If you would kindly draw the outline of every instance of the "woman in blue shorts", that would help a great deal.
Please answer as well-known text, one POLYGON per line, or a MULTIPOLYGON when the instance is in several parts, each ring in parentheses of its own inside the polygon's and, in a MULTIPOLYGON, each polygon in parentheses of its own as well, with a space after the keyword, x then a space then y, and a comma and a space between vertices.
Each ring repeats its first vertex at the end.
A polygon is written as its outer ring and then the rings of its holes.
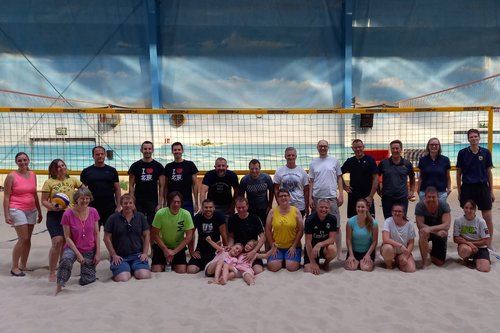
POLYGON ((349 219, 346 226, 346 241, 348 252, 345 267, 346 270, 356 270, 359 268, 363 271, 372 271, 374 267, 375 253, 378 240, 378 226, 377 221, 374 220, 369 210, 369 203, 363 198, 356 201, 356 210, 357 214, 349 219))
POLYGON ((290 271, 296 271, 300 268, 301 254, 301 239, 303 235, 303 225, 302 216, 299 210, 289 203, 290 196, 288 191, 284 189, 280 189, 278 193, 278 200, 279 206, 274 208, 268 213, 265 230, 266 234, 266 239, 271 247, 275 243, 276 247, 271 250, 271 255, 268 259, 267 264, 267 268, 271 271, 275 272, 284 267, 290 271))

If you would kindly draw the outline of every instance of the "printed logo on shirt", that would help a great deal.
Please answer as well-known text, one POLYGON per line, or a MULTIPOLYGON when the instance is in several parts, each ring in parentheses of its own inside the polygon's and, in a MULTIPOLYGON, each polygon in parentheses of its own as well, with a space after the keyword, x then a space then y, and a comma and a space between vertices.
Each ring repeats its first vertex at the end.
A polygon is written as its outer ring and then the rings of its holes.
POLYGON ((202 229, 204 233, 209 233, 213 232, 213 224, 211 223, 203 223, 202 225, 202 229))
POLYGON ((183 168, 174 168, 176 169, 172 169, 171 181, 178 182, 183 180, 182 174, 183 172, 183 168))
POLYGON ((184 231, 184 221, 182 220, 183 221, 179 221, 177 227, 177 231, 184 231))
POLYGON ((146 182, 154 181, 153 180, 153 169, 151 168, 142 168, 141 181, 146 182))

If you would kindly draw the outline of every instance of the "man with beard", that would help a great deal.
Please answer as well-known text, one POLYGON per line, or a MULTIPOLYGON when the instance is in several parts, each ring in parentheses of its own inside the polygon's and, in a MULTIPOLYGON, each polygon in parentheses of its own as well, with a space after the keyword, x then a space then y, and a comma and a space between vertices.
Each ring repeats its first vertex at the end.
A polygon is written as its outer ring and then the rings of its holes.
POLYGON ((151 225, 156 211, 163 207, 163 197, 165 178, 163 174, 164 170, 163 166, 158 161, 154 160, 152 156, 154 151, 154 147, 152 141, 144 141, 141 146, 141 151, 143 158, 133 163, 128 170, 129 178, 129 193, 136 198, 136 209, 145 215, 150 226, 151 225))

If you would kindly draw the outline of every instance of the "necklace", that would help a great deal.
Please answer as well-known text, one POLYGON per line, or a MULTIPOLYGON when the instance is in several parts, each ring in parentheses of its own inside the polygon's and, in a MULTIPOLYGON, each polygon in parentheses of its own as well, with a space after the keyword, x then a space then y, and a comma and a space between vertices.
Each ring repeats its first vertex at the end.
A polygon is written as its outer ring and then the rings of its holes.
POLYGON ((82 230, 82 239, 86 238, 85 229, 86 222, 88 218, 88 209, 85 210, 87 211, 81 212, 74 210, 75 214, 78 218, 81 224, 82 230))

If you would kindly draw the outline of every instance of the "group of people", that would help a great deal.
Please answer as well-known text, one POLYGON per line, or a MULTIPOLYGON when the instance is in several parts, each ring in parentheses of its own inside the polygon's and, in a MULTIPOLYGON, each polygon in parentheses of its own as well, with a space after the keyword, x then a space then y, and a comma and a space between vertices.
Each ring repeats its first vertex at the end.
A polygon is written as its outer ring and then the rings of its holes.
MULTIPOLYGON (((403 144, 397 139, 390 143, 391 156, 378 163, 364 151, 364 144, 359 138, 352 142, 353 155, 342 164, 330 154, 327 140, 320 140, 317 145, 319 156, 311 162, 308 173, 296 164, 297 152, 293 146, 285 149, 286 165, 277 169, 273 179, 261 170, 261 163, 253 158, 249 163, 249 173, 239 181, 237 175, 228 169, 227 159, 221 157, 216 159, 214 169, 206 173, 199 190, 197 178, 198 170, 194 162, 183 159, 184 147, 179 141, 171 145, 174 161, 164 166, 153 158, 154 149, 153 142, 145 141, 141 146, 142 159, 132 164, 129 170, 129 193, 122 195, 117 170, 105 163, 106 149, 98 145, 92 149, 94 164, 84 169, 78 179, 69 176, 64 160, 56 159, 49 164, 49 178, 42 186, 41 204, 37 194, 36 176, 29 168, 29 156, 25 153, 18 153, 15 158, 18 169, 7 176, 5 181, 4 212, 6 222, 14 226, 19 238, 13 249, 11 275, 18 277, 25 276, 33 226, 42 221, 41 206, 47 209, 46 223, 52 242, 49 254, 49 280, 57 283, 56 293, 62 289, 70 278, 72 266, 76 260, 81 264, 80 285, 96 281, 96 266, 100 259, 99 237, 100 227, 104 225, 104 242, 110 255, 110 267, 115 281, 127 281, 133 276, 139 279, 151 278, 151 273, 172 269, 178 273, 196 273, 202 270, 217 284, 224 284, 232 278, 240 276, 249 284, 255 283, 255 275, 263 271, 266 258, 268 271, 299 271, 303 259, 305 272, 320 274, 320 267, 328 271, 330 262, 342 255, 339 207, 343 204, 343 191, 348 192, 346 234, 347 253, 345 269, 371 271, 374 267, 379 227, 374 217, 374 197, 377 192, 381 196, 384 219, 380 252, 387 268, 397 267, 406 272, 415 271, 416 267, 412 254, 416 232, 407 217, 408 202, 417 192, 420 199, 415 210, 423 268, 430 254, 432 264, 441 265, 445 263, 448 233, 451 223, 450 208, 446 201, 451 190, 450 159, 442 155, 439 139, 431 138, 426 145, 426 154, 418 163, 419 177, 416 183, 413 164, 402 156, 403 144), (71 198, 67 208, 53 204, 53 198, 62 193, 71 198), (349 183, 342 177, 349 173, 349 183), (152 253, 149 267, 149 249, 152 253)), ((457 159, 457 191, 465 214, 454 222, 453 237, 464 264, 476 266, 479 271, 488 271, 490 265, 488 248, 491 244, 493 229, 491 210, 494 199, 491 154, 487 149, 479 146, 480 132, 472 128, 467 134, 470 145, 459 152, 457 159), (476 209, 482 210, 482 218, 476 215, 476 209)))

